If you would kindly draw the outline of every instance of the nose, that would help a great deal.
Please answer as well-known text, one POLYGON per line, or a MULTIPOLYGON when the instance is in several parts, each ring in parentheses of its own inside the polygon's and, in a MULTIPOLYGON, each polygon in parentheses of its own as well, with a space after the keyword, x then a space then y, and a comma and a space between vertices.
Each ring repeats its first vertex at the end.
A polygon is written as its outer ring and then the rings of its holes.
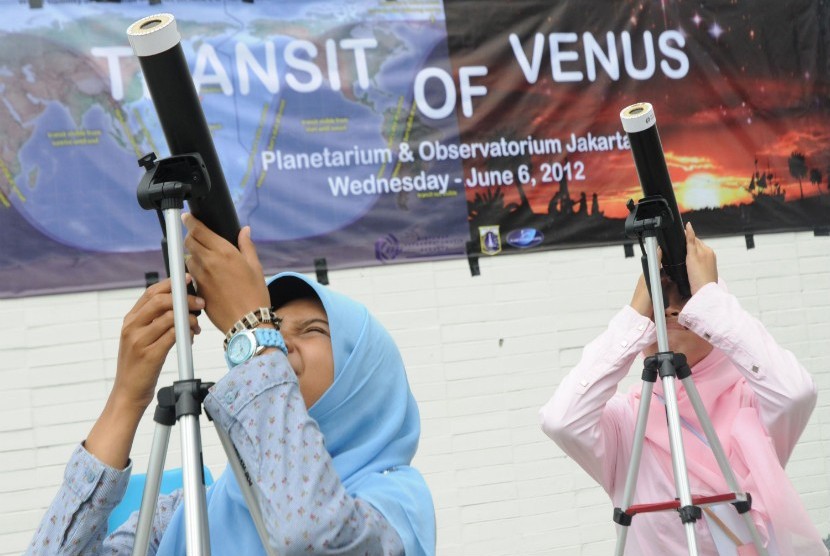
POLYGON ((684 304, 679 293, 679 291, 675 284, 667 278, 662 278, 661 283, 663 294, 663 303, 665 310, 665 315, 668 317, 677 317, 682 309, 684 304))
POLYGON ((290 335, 283 333, 282 334, 283 338, 286 348, 288 352, 293 352, 294 350, 294 346, 293 339, 290 335))

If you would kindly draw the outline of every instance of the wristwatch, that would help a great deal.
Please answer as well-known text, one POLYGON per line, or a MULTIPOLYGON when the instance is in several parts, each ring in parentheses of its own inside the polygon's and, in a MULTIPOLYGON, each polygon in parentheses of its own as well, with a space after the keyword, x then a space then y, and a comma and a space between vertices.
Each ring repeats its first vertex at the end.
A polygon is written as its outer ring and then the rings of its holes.
POLYGON ((268 347, 277 347, 287 354, 287 349, 281 334, 278 330, 270 328, 256 328, 252 330, 248 329, 244 329, 235 333, 228 342, 225 353, 226 361, 230 369, 247 361, 268 347))
POLYGON ((226 350, 232 336, 238 332, 246 329, 253 330, 261 324, 273 324, 278 329, 281 320, 274 313, 273 308, 265 307, 261 307, 248 313, 235 323, 231 329, 225 334, 224 345, 226 350))

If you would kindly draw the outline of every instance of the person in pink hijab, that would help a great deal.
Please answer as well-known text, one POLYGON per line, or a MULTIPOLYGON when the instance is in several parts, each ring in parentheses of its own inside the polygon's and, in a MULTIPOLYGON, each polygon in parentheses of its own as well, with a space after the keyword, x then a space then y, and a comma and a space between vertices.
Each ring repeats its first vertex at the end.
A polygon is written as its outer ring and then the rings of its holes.
MULTIPOLYGON (((786 464, 816 405, 817 389, 811 377, 791 352, 779 346, 760 322, 743 309, 718 278, 715 253, 696 236, 690 224, 686 224, 687 266, 692 296, 682 300, 675 285, 664 278, 662 285, 669 304, 665 311, 670 350, 685 354, 692 371, 692 378, 742 489, 752 495, 751 514, 770 556, 827 556, 828 552, 784 470, 786 464)), ((540 411, 541 425, 545 433, 604 488, 617 508, 621 506, 643 384, 635 384, 628 393, 617 393, 617 384, 627 375, 638 354, 651 355, 657 351, 656 334, 651 300, 642 275, 630 303, 612 318, 605 332, 587 345, 577 366, 565 377, 548 403, 540 411)), ((633 504, 665 502, 676 498, 661 381, 657 379, 652 396, 633 504)), ((677 380, 677 393, 690 487, 693 495, 725 494, 729 491, 682 384, 677 380)), ((700 556, 726 556, 756 554, 746 525, 730 504, 706 506, 703 518, 694 522, 700 556)), ((627 536, 626 553, 640 556, 688 554, 685 530, 675 510, 635 514, 627 536)))

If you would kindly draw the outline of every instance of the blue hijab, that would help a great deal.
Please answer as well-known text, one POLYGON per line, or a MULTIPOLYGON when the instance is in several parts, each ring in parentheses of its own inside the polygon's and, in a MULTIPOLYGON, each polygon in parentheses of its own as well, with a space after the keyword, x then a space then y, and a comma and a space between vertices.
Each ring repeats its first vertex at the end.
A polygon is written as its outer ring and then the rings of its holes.
MULTIPOLYGON (((366 307, 299 274, 287 272, 277 275, 268 281, 272 304, 277 307, 295 298, 316 295, 322 303, 329 321, 334 362, 334 382, 309 410, 309 414, 319 425, 335 468, 347 492, 352 496, 368 502, 383 515, 400 536, 407 556, 432 556, 435 552, 435 516, 430 492, 420 473, 409 465, 416 451, 420 434, 420 421, 417 406, 409 387, 403 362, 396 345, 386 330, 368 311, 366 307)), ((228 468, 207 493, 212 554, 216 556, 265 554, 233 472, 228 468)), ((161 541, 157 555, 185 555, 184 513, 181 505, 175 513, 161 541)))

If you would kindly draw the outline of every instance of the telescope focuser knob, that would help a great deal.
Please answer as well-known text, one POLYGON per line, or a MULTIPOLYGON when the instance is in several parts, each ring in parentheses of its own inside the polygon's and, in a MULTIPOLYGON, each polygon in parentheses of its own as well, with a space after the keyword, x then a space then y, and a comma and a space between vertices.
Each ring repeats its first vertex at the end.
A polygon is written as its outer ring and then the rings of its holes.
POLYGON ((138 160, 138 164, 142 167, 147 171, 148 171, 155 166, 155 162, 157 157, 153 151, 138 160))

